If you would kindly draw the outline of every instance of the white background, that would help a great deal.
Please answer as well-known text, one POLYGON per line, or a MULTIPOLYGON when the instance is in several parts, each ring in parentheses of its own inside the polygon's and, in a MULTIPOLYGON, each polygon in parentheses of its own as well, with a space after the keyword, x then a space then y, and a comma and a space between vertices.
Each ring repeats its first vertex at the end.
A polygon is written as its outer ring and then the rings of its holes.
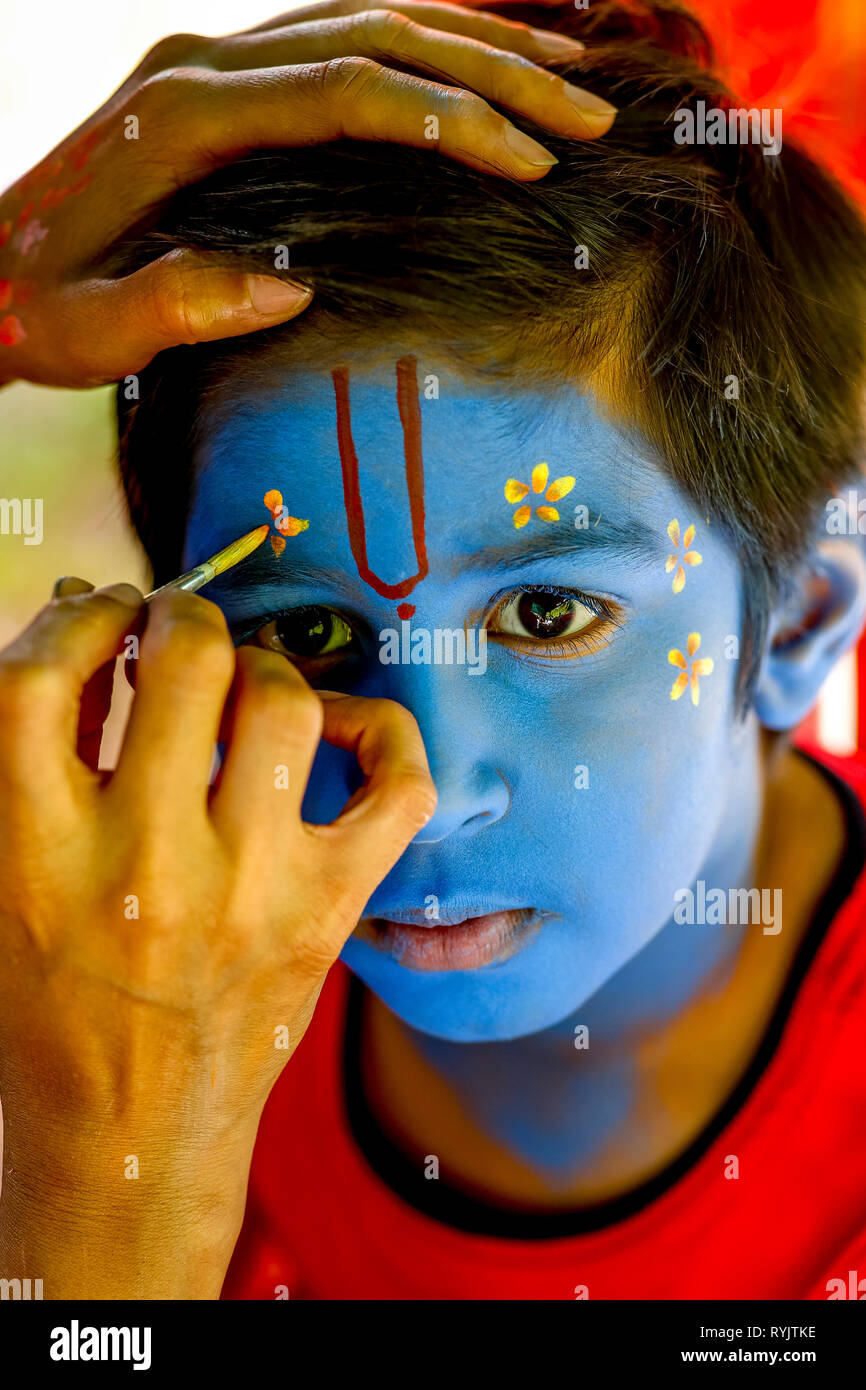
POLYGON ((157 39, 182 31, 218 36, 251 27, 298 6, 297 0, 177 0, 0 0, 0 33, 3 79, 0 89, 0 187, 5 187, 24 173, 106 100, 157 39))

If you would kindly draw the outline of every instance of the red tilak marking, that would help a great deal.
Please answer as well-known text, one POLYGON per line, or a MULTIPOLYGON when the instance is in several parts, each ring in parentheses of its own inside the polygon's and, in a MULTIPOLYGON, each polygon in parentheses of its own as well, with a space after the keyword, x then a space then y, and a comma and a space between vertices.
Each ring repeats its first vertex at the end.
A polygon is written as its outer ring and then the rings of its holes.
POLYGON ((405 598, 429 572, 426 552, 420 405, 417 384, 416 358, 404 356, 396 364, 398 409, 403 432, 405 469, 414 547, 418 569, 414 575, 395 584, 385 583, 369 568, 364 514, 360 488, 358 460, 352 436, 347 368, 335 368, 332 373, 335 391, 338 445, 341 463, 345 506, 351 550, 361 577, 379 595, 386 598, 405 598))

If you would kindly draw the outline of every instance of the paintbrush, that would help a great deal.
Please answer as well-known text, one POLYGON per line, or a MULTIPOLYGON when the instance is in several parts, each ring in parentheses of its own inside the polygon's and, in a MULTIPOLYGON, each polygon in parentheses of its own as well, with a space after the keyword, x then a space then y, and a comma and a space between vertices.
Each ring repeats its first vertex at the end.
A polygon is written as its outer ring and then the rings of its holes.
POLYGON ((185 573, 145 595, 145 602, 166 591, 195 592, 218 576, 232 568, 248 556, 260 546, 270 531, 270 525, 265 523, 233 542, 209 559, 185 573))

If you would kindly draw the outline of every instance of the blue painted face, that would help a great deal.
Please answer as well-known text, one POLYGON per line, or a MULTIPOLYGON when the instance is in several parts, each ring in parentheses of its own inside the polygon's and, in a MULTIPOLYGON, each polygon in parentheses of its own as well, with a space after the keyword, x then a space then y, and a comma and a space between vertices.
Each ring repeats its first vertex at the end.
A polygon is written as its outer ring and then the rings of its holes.
MULTIPOLYGON (((401 582, 421 571, 417 508, 413 530, 394 368, 348 374, 351 426, 364 509, 364 534, 353 550, 344 494, 347 449, 338 448, 335 385, 329 372, 291 372, 278 393, 227 394, 207 418, 184 554, 190 566, 266 518, 262 496, 278 488, 289 513, 310 523, 276 555, 268 547, 209 589, 240 641, 287 612, 274 631, 317 657, 300 665, 315 685, 398 700, 417 718, 440 797, 437 811, 367 905, 371 917, 422 922, 437 911, 441 923, 508 909, 533 909, 536 916, 507 957, 469 968, 415 969, 355 933, 342 952, 346 962, 403 1020, 422 1031, 451 1040, 492 1040, 533 1034, 568 1018, 667 927, 678 936, 668 975, 652 982, 654 998, 674 997, 700 965, 688 928, 670 926, 678 888, 739 882, 751 859, 759 816, 757 723, 735 718, 736 639, 740 631, 740 568, 722 532, 668 481, 645 446, 610 422, 590 397, 565 386, 557 396, 461 381, 441 363, 418 363, 427 573, 401 594, 401 582), (402 637, 400 603, 413 605, 407 636, 426 629, 434 656, 435 631, 487 628, 486 662, 466 663, 382 661, 388 629, 402 637), (439 374, 439 398, 424 396, 429 372, 439 374)), ((310 821, 332 820, 357 785, 357 768, 345 752, 320 746, 303 810, 310 821)))

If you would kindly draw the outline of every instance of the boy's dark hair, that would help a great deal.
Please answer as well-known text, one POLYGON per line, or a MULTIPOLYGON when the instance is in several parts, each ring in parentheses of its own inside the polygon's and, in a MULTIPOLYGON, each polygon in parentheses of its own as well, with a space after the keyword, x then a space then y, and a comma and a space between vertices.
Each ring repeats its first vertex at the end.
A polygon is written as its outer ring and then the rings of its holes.
POLYGON ((158 221, 118 249, 116 267, 127 270, 175 246, 207 249, 228 263, 273 275, 277 245, 290 247, 290 278, 314 286, 314 303, 298 321, 248 337, 162 352, 140 376, 138 402, 117 393, 120 467, 131 516, 160 584, 179 570, 199 419, 228 378, 262 382, 287 361, 333 365, 335 345, 426 340, 477 376, 592 385, 655 446, 660 464, 703 514, 727 531, 744 567, 744 604, 739 693, 743 702, 765 642, 768 614, 782 578, 805 549, 826 498, 858 470, 862 441, 861 395, 866 373, 866 232, 856 209, 829 175, 788 141, 777 157, 756 144, 677 144, 673 112, 703 99, 708 108, 736 105, 713 74, 710 42, 696 19, 668 0, 596 0, 590 9, 490 4, 487 9, 584 39, 588 49, 577 61, 550 65, 621 108, 611 132, 596 142, 571 142, 520 121, 558 157, 560 163, 538 183, 519 183, 486 175, 422 150, 353 141, 249 156, 177 195, 158 221), (586 247, 588 267, 576 269, 576 247, 586 247))

